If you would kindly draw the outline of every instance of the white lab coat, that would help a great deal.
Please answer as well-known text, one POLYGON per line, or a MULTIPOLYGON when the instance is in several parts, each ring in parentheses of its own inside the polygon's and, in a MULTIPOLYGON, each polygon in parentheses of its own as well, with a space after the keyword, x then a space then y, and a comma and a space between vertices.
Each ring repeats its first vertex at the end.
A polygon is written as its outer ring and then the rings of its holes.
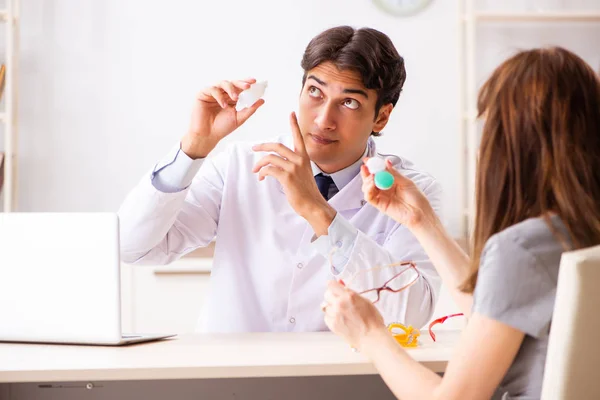
MULTIPOLYGON (((166 264, 195 249, 207 245, 216 238, 216 244, 210 282, 210 289, 198 327, 198 331, 219 332, 288 331, 327 331, 320 308, 327 282, 334 277, 326 256, 312 243, 314 233, 310 225, 291 208, 279 182, 270 177, 260 183, 251 168, 266 154, 253 152, 249 143, 236 143, 223 152, 205 161, 189 188, 175 193, 164 193, 156 189, 147 174, 127 197, 119 212, 120 219, 122 260, 133 264, 166 264)), ((359 174, 328 202, 338 213, 337 218, 351 230, 358 229, 347 264, 339 271, 338 279, 350 280, 358 269, 405 260, 416 260, 422 276, 417 283, 399 294, 382 293, 378 306, 387 323, 400 322, 421 327, 431 318, 441 281, 415 237, 404 227, 365 203, 361 189, 362 181, 359 174)), ((414 181, 425 193, 435 210, 439 213, 441 191, 437 182, 429 175, 414 169, 409 160, 387 155, 400 172, 414 181)), ((390 269, 381 269, 352 280, 351 287, 356 290, 370 289, 376 284, 382 284, 396 272, 390 269)), ((369 157, 376 153, 374 140, 369 140, 369 157)), ((277 139, 293 149, 291 137, 277 139)), ((338 239, 331 237, 333 247, 338 239)))

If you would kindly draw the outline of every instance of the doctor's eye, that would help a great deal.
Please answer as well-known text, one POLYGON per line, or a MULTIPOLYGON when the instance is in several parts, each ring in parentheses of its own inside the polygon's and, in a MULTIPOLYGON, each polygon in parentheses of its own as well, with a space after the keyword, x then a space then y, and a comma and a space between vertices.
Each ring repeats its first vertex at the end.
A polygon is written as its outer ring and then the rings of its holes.
POLYGON ((320 89, 314 86, 310 86, 312 87, 309 87, 308 92, 309 96, 316 98, 318 98, 322 97, 322 93, 320 89))

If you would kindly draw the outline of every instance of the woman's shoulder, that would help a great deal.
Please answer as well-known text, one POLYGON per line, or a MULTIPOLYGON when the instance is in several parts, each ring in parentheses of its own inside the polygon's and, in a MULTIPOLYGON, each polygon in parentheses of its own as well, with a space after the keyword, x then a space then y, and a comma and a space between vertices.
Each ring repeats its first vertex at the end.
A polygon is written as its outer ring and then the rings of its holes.
POLYGON ((552 216, 547 219, 543 217, 527 219, 504 230, 494 235, 486 242, 480 260, 478 283, 487 282, 486 286, 494 286, 503 282, 512 287, 515 281, 525 280, 540 281, 546 281, 551 287, 556 285, 561 256, 565 249, 560 237, 556 233, 564 237, 567 233, 566 229, 558 216, 552 216))
POLYGON ((556 215, 552 215, 547 218, 540 217, 530 218, 511 226, 492 236, 488 240, 484 248, 484 254, 490 251, 494 251, 502 253, 513 251, 524 251, 533 255, 550 251, 564 251, 561 239, 557 237, 557 233, 567 240, 567 232, 560 218, 556 215))
MULTIPOLYGON (((489 238, 481 257, 479 272, 475 290, 473 311, 477 312, 516 328, 529 335, 538 338, 545 337, 548 331, 553 308, 560 258, 563 251, 560 240, 556 237, 544 218, 532 218, 510 227, 489 238)), ((555 218, 551 216, 551 223, 558 229, 555 218)))

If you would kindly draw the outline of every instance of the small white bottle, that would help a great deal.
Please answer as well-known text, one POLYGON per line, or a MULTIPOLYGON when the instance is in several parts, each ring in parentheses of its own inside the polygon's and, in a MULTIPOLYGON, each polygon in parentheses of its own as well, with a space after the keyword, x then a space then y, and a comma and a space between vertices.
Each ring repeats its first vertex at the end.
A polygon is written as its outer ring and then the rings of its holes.
POLYGON ((263 96, 267 87, 267 81, 255 82, 257 83, 252 84, 250 88, 245 90, 239 94, 238 99, 236 106, 236 110, 240 111, 245 108, 250 107, 263 96))

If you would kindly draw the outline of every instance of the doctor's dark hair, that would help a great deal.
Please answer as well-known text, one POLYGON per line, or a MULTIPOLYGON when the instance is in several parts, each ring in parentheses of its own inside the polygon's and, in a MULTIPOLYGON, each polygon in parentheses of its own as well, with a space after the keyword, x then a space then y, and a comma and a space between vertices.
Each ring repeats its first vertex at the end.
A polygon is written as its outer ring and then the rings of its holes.
MULTIPOLYGON (((304 87, 308 71, 325 62, 332 62, 339 70, 351 70, 359 73, 366 88, 375 90, 377 94, 374 119, 376 119, 381 107, 386 104, 396 105, 406 79, 404 60, 399 54, 388 36, 372 28, 365 28, 355 29, 349 26, 340 26, 326 30, 312 39, 305 50, 301 63, 304 73, 302 83, 304 87)), ((379 132, 372 132, 372 136, 380 136, 379 132)))

